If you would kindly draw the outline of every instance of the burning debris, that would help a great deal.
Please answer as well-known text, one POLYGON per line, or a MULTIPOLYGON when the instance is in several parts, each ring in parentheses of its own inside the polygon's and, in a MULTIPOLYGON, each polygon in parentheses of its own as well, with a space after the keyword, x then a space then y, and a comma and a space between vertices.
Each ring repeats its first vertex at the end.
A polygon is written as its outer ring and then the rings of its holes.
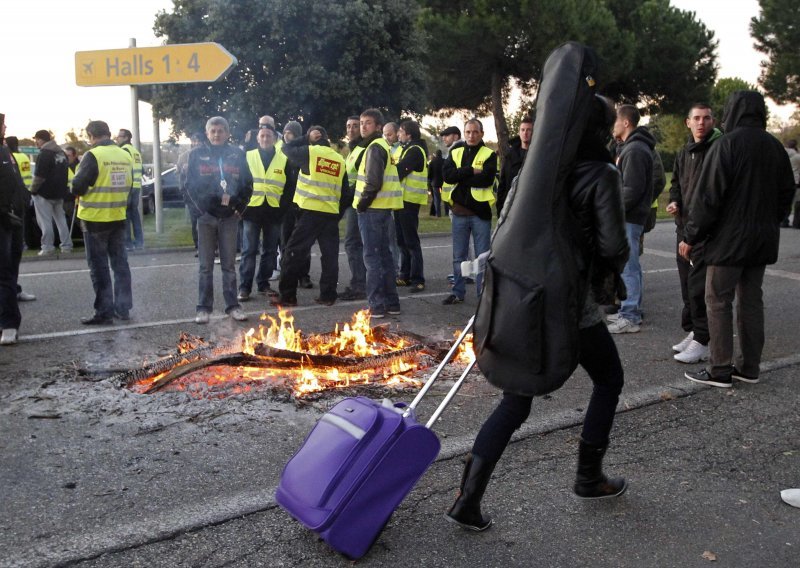
MULTIPOLYGON (((138 393, 148 394, 160 391, 183 391, 197 398, 228 396, 258 389, 288 392, 294 399, 305 398, 332 390, 349 389, 360 393, 366 387, 393 391, 418 388, 423 382, 414 375, 434 365, 444 354, 450 345, 432 344, 416 335, 400 331, 389 331, 385 326, 371 327, 369 310, 356 312, 349 323, 337 324, 333 332, 325 334, 306 334, 295 328, 292 313, 280 309, 277 319, 265 314, 261 316, 261 324, 228 344, 216 346, 208 345, 201 339, 182 333, 178 346, 178 354, 116 376, 114 382, 138 393)), ((456 362, 467 363, 472 356, 471 343, 464 342, 456 362)))

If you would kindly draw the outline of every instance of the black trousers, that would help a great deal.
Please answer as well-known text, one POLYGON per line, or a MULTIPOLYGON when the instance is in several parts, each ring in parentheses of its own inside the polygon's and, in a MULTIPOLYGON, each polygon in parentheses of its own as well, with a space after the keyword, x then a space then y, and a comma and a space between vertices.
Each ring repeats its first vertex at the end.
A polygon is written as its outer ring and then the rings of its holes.
MULTIPOLYGON (((285 250, 292 233, 302 211, 296 204, 292 203, 283 218, 281 228, 281 239, 280 246, 282 257, 285 253, 285 250)), ((308 277, 310 273, 310 256, 303 270, 301 270, 301 277, 308 277)))
POLYGON ((705 298, 706 278, 707 266, 704 256, 704 247, 702 243, 693 247, 691 255, 691 264, 677 253, 677 248, 682 239, 678 236, 676 246, 676 261, 679 275, 683 305, 681 316, 681 325, 685 332, 694 331, 694 340, 704 345, 709 345, 709 328, 705 298))
MULTIPOLYGON (((605 324, 600 323, 592 327, 580 330, 580 364, 588 373, 594 386, 583 424, 582 436, 585 441, 595 446, 606 446, 609 441, 609 435, 612 427, 617 405, 624 381, 624 374, 616 346, 605 324)), ((513 434, 525 421, 530 414, 532 397, 508 393, 504 393, 503 399, 483 425, 473 445, 472 453, 492 463, 497 462, 501 457, 513 434)))
POLYGON ((284 300, 295 299, 298 281, 309 262, 311 248, 315 241, 319 244, 321 255, 320 299, 328 301, 337 299, 336 289, 338 277, 338 253, 339 247, 338 218, 336 214, 306 210, 302 210, 288 241, 281 260, 281 275, 279 283, 280 298, 284 300))
POLYGON ((19 309, 17 295, 21 290, 18 281, 19 268, 23 249, 23 235, 24 231, 22 226, 15 226, 4 219, 0 219, 0 329, 19 329, 21 321, 21 313, 19 309))

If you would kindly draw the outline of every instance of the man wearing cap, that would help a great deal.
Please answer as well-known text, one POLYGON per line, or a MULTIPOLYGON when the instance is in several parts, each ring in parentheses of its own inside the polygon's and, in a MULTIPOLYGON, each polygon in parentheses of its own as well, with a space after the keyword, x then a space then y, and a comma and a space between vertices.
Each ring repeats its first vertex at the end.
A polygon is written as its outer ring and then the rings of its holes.
POLYGON ((240 278, 238 296, 239 301, 249 301, 255 275, 258 292, 267 296, 271 291, 268 281, 276 266, 276 253, 279 242, 283 209, 281 205, 286 179, 286 158, 284 154, 277 151, 275 143, 277 136, 274 128, 266 124, 259 128, 257 138, 258 148, 249 151, 246 155, 248 165, 253 178, 253 192, 248 205, 243 214, 243 247, 239 271, 240 278), (259 241, 263 234, 263 244, 259 266, 256 274, 256 257, 259 251, 259 241))
POLYGON ((61 245, 61 251, 65 253, 71 253, 73 246, 63 206, 64 200, 70 194, 67 183, 68 177, 68 160, 63 150, 52 140, 49 132, 45 130, 38 130, 34 136, 34 142, 41 152, 38 156, 30 189, 33 198, 37 221, 42 233, 40 256, 51 254, 55 253, 53 223, 57 228, 61 245))
POLYGON ((129 200, 126 212, 127 223, 126 230, 126 241, 128 250, 139 249, 144 249, 144 241, 141 217, 139 213, 139 204, 141 199, 142 165, 142 155, 132 144, 132 134, 130 130, 124 129, 120 129, 116 138, 116 142, 120 147, 131 155, 134 164, 133 171, 133 186, 129 196, 129 200))
MULTIPOLYGON (((442 200, 450 204, 452 211, 452 227, 454 280, 452 292, 442 303, 448 305, 463 303, 465 295, 465 280, 461 273, 461 262, 468 260, 470 237, 471 235, 476 257, 489 249, 491 229, 492 207, 496 199, 493 192, 497 171, 497 154, 483 143, 483 130, 482 123, 474 117, 465 123, 466 144, 453 144, 449 155, 443 165, 444 186, 442 193, 442 200)), ((481 293, 480 281, 478 281, 477 294, 481 293)))
POLYGON ((77 216, 81 223, 90 275, 95 293, 94 312, 93 316, 81 318, 81 322, 86 325, 103 325, 113 323, 113 317, 128 321, 132 305, 131 274, 127 258, 125 237, 128 196, 133 182, 133 160, 129 154, 115 145, 107 123, 103 121, 90 121, 85 129, 91 146, 82 159, 77 173, 72 182, 72 192, 80 197, 77 216), (109 261, 114 274, 113 286, 109 268, 109 261))
POLYGON ((293 306, 298 304, 296 294, 299 277, 308 264, 312 245, 316 241, 320 247, 321 259, 320 295, 314 301, 319 304, 329 306, 334 304, 337 298, 339 234, 338 225, 340 214, 353 198, 349 197, 345 161, 330 145, 326 130, 320 126, 312 126, 305 137, 293 139, 282 144, 281 150, 290 163, 299 168, 294 200, 300 211, 299 215, 282 257, 281 277, 279 283, 280 297, 272 300, 273 305, 293 306))
POLYGON ((389 145, 381 135, 384 121, 382 113, 375 108, 365 110, 360 117, 360 130, 366 149, 358 171, 354 200, 358 214, 358 219, 364 250, 364 261, 366 268, 366 291, 370 310, 373 318, 400 314, 400 303, 396 285, 396 265, 390 249, 390 229, 393 224, 392 210, 402 209, 402 190, 396 165, 392 163, 389 145))

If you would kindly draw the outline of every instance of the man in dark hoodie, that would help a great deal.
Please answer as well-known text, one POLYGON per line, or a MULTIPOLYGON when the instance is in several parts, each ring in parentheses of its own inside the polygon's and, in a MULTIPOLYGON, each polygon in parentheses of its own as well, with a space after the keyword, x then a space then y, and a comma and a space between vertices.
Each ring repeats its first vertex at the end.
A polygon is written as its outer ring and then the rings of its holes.
POLYGON ((3 144, 5 133, 4 115, 0 113, 0 328, 2 332, 0 339, 0 345, 11 345, 17 342, 17 334, 21 321, 21 315, 18 304, 18 272, 23 249, 23 217, 26 206, 27 192, 13 155, 3 144))
POLYGON ((759 368, 764 342, 764 316, 762 284, 766 265, 777 262, 781 222, 789 211, 794 195, 794 181, 788 156, 780 142, 766 131, 766 109, 763 96, 755 91, 735 91, 727 100, 723 122, 725 135, 713 144, 707 155, 696 186, 702 191, 696 191, 689 204, 689 215, 685 226, 686 240, 680 247, 680 253, 687 259, 691 258, 694 246, 705 242, 704 258, 707 264, 706 299, 710 336, 710 366, 699 371, 684 373, 689 380, 719 387, 731 387, 733 379, 751 383, 759 382, 759 368), (733 328, 733 298, 737 300, 736 308, 740 353, 734 361, 733 328))
POLYGON ((679 250, 681 243, 686 242, 685 226, 689 213, 689 205, 695 192, 703 189, 697 185, 697 180, 703 165, 705 157, 713 142, 722 136, 721 130, 715 129, 711 106, 703 103, 697 103, 691 107, 685 122, 691 133, 686 144, 676 156, 673 168, 673 175, 667 212, 675 217, 677 238, 676 255, 683 305, 681 320, 682 327, 688 334, 681 342, 673 346, 676 360, 687 364, 707 360, 709 336, 705 299, 706 264, 703 255, 702 242, 693 249, 691 262, 680 255, 679 250))
POLYGON ((33 179, 30 189, 33 198, 37 221, 42 233, 40 256, 52 254, 55 250, 54 241, 55 237, 53 228, 54 222, 59 234, 61 252, 70 253, 73 247, 64 209, 64 199, 69 196, 68 182, 68 159, 64 151, 52 140, 49 132, 45 130, 38 130, 34 136, 34 142, 40 150, 36 163, 33 179))
POLYGON ((522 167, 530 145, 533 133, 533 120, 530 116, 526 116, 522 120, 519 127, 518 136, 510 140, 502 163, 498 185, 496 210, 499 217, 512 183, 514 179, 518 174, 522 167))
POLYGON ((627 291, 627 298, 622 301, 620 310, 609 324, 609 331, 613 334, 639 332, 642 319, 643 276, 639 258, 641 238, 650 210, 653 192, 653 151, 656 141, 647 128, 638 125, 640 114, 634 105, 621 105, 617 110, 617 116, 613 128, 613 137, 623 142, 616 162, 622 176, 626 232, 630 249, 630 255, 621 276, 627 291))

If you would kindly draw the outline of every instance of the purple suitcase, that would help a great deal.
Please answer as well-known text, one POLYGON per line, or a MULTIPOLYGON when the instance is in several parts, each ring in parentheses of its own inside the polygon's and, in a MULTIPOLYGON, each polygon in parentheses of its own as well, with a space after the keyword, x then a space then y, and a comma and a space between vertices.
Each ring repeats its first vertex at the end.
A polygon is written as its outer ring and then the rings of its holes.
POLYGON ((414 410, 455 352, 472 326, 472 318, 436 370, 410 405, 394 404, 387 400, 378 402, 362 397, 344 399, 323 416, 308 435, 304 443, 284 468, 276 493, 277 503, 302 524, 316 533, 335 550, 352 559, 359 559, 370 549, 394 511, 437 457, 440 447, 439 440, 430 429, 456 393, 474 364, 469 365, 424 427, 416 421, 414 410))

